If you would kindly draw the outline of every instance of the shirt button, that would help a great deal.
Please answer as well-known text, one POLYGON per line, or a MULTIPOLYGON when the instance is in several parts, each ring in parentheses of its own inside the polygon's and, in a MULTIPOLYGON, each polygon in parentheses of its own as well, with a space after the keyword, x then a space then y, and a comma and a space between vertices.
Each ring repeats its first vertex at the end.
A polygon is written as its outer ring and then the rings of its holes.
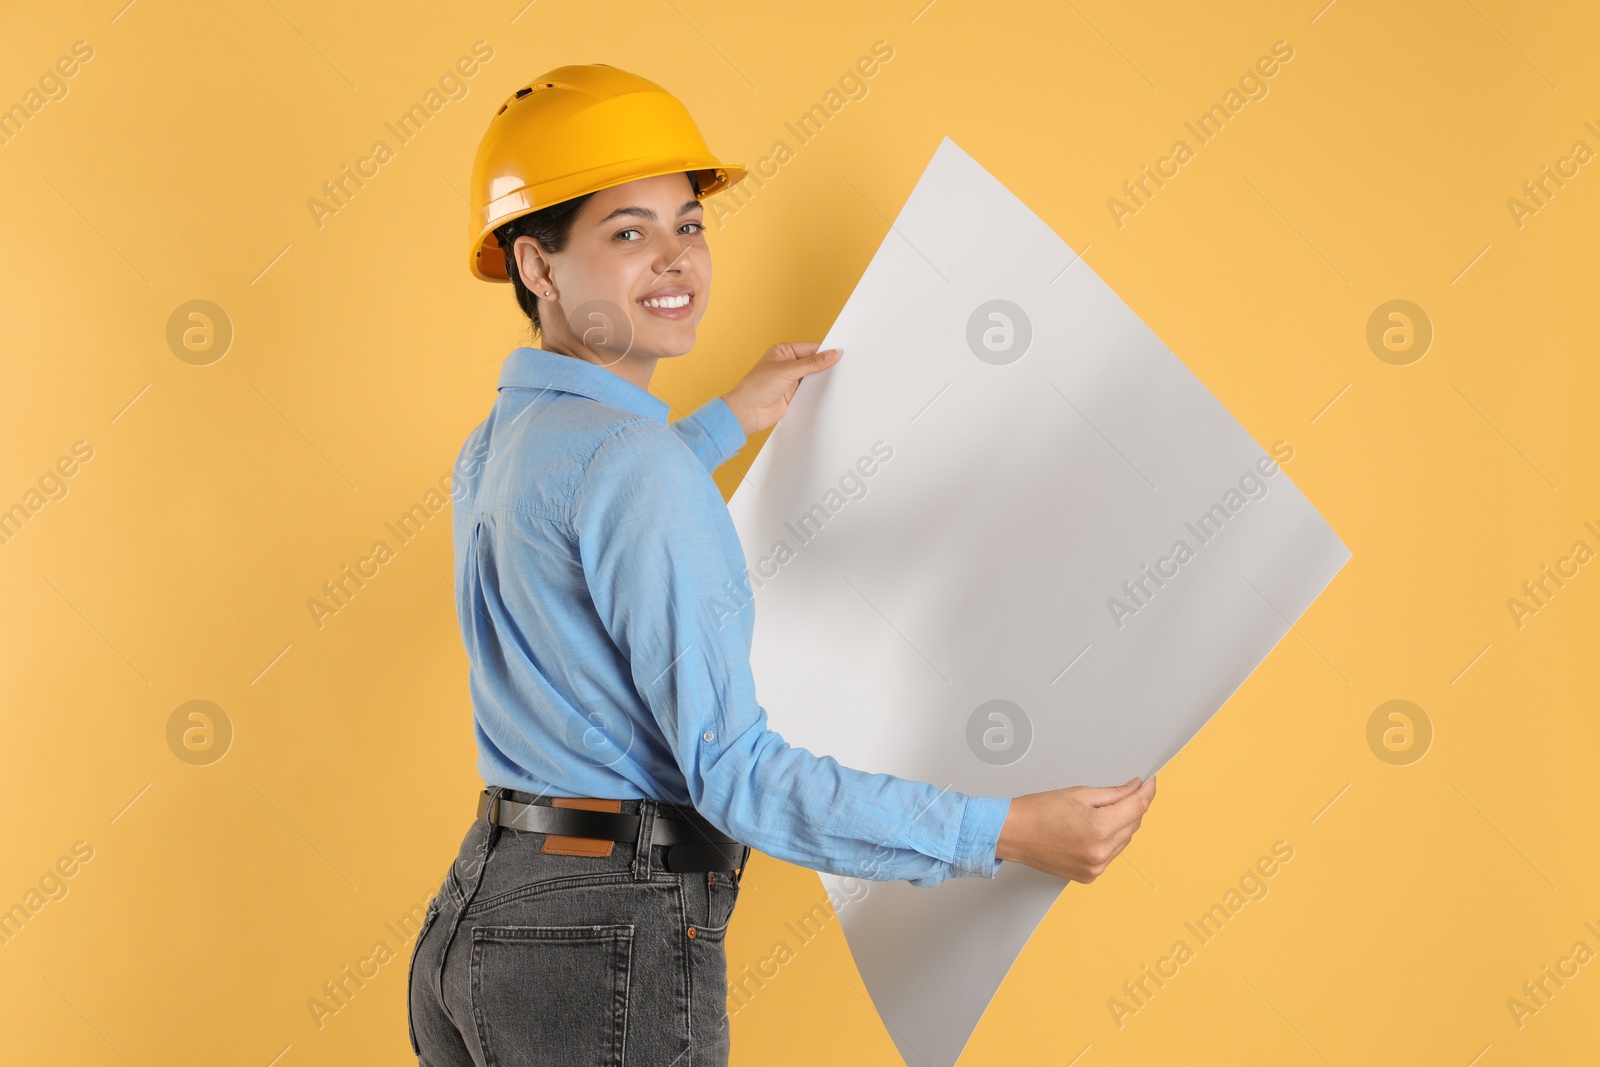
POLYGON ((707 730, 702 736, 704 741, 710 742, 714 740, 714 731, 707 730))

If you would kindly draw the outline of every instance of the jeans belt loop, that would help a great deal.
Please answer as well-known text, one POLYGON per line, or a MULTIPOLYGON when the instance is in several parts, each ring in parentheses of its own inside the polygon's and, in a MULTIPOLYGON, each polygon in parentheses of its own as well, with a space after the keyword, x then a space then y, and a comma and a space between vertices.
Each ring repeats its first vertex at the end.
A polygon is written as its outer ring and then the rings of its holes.
POLYGON ((747 867, 751 849, 750 845, 744 845, 742 848, 742 857, 739 865, 732 875, 733 883, 736 888, 741 887, 742 879, 747 867))
POLYGON ((648 797, 640 800, 638 811, 639 817, 638 835, 632 870, 633 881, 637 882, 650 880, 653 861, 653 851, 651 841, 658 802, 648 797))

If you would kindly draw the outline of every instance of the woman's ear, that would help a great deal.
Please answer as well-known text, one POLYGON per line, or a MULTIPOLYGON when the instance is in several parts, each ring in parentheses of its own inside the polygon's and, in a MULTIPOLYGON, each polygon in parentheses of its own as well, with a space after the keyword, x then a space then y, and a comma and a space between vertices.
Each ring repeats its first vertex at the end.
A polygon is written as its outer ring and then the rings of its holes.
POLYGON ((522 280, 528 290, 538 296, 545 296, 547 292, 553 289, 553 284, 547 261, 544 256, 543 250, 535 238, 523 235, 516 238, 513 243, 513 258, 522 280))

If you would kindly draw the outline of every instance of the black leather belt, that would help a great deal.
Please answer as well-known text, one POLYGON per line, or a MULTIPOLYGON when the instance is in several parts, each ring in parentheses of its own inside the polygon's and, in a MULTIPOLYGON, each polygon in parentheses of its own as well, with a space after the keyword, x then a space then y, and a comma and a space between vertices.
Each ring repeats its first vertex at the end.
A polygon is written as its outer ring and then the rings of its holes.
MULTIPOLYGON (((478 796, 477 814, 510 829, 617 842, 638 842, 640 816, 635 813, 599 811, 516 801, 503 795, 495 799, 493 817, 488 789, 478 796)), ((658 812, 652 821, 650 844, 665 846, 663 865, 668 872, 740 871, 747 857, 749 847, 722 832, 697 813, 674 807, 672 816, 658 812)))

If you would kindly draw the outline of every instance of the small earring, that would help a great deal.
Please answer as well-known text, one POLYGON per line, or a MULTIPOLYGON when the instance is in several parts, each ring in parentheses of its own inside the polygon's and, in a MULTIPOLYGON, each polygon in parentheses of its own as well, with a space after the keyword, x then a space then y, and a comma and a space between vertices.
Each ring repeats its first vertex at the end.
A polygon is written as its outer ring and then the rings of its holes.
POLYGON ((550 290, 546 290, 545 295, 549 298, 552 294, 550 290))

